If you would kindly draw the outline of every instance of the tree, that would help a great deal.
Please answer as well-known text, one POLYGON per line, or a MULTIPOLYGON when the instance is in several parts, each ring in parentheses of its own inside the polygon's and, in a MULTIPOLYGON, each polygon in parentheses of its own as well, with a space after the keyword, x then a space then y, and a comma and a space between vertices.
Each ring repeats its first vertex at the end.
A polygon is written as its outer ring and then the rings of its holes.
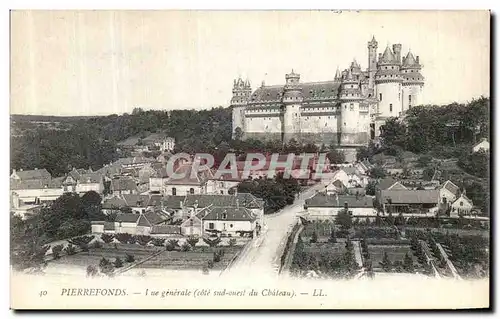
POLYGON ((234 247, 236 244, 236 240, 235 238, 231 238, 229 241, 229 247, 234 247))
POLYGON ((337 149, 333 148, 327 153, 327 157, 331 164, 341 164, 345 162, 345 154, 341 151, 337 149))
POLYGON ((76 254, 76 249, 74 245, 70 244, 64 248, 63 251, 68 255, 72 255, 76 254))
POLYGON ((52 247, 52 255, 54 259, 59 259, 63 248, 63 245, 59 244, 52 247))
POLYGON ((95 191, 89 191, 84 194, 81 198, 81 208, 83 211, 82 215, 84 215, 89 221, 103 220, 104 216, 102 212, 102 208, 101 204, 102 200, 101 196, 95 191))
POLYGON ((369 175, 371 178, 378 179, 384 178, 386 177, 386 173, 384 169, 383 168, 379 166, 376 166, 369 171, 369 175))
POLYGON ((50 246, 43 246, 43 236, 40 235, 43 231, 40 227, 39 223, 32 223, 27 221, 23 221, 20 217, 11 215, 10 225, 11 229, 10 243, 11 249, 11 261, 12 265, 15 270, 23 270, 28 269, 40 272, 46 263, 45 258, 46 253, 50 246))
POLYGON ((137 242, 142 246, 146 246, 152 239, 152 237, 148 235, 141 235, 137 236, 137 242))
POLYGON ((382 267, 384 271, 390 271, 392 267, 392 264, 388 256, 387 252, 384 252, 383 258, 380 264, 382 267))
POLYGON ((169 239, 166 245, 166 250, 171 251, 172 251, 180 247, 179 244, 179 240, 175 239, 169 239))
POLYGON ((409 254, 407 253, 406 253, 403 260, 403 267, 405 271, 409 272, 413 272, 414 268, 413 265, 413 261, 409 254))
POLYGON ((123 264, 122 260, 118 257, 117 256, 113 264, 115 268, 120 268, 124 265, 123 264))
POLYGON ((374 196, 376 192, 377 182, 372 180, 370 180, 366 186, 365 188, 366 192, 367 195, 374 196))
POLYGON ((152 241, 153 245, 159 247, 164 246, 165 242, 165 238, 153 238, 152 241))
POLYGON ((111 234, 108 234, 104 233, 102 234, 101 235, 101 239, 104 243, 108 244, 112 242, 113 242, 114 238, 115 237, 111 234))
POLYGON ((112 276, 114 271, 114 265, 107 259, 103 257, 100 261, 99 264, 99 266, 100 272, 108 276, 112 276))
POLYGON ((405 148, 407 141, 407 129, 406 125, 401 122, 398 118, 389 118, 380 128, 381 132, 380 137, 382 141, 382 147, 387 148, 396 146, 405 148))
POLYGON ((135 261, 135 257, 132 255, 127 253, 125 257, 125 262, 130 263, 135 261))
POLYGON ((311 241, 311 243, 317 243, 318 241, 318 235, 316 231, 315 230, 312 234, 311 241))
POLYGON ((199 241, 199 237, 197 236, 189 236, 186 240, 187 243, 194 249, 196 245, 199 241))
POLYGON ((419 157, 417 161, 417 167, 425 168, 426 167, 431 163, 432 159, 432 157, 428 155, 423 155, 419 157))
POLYGON ((405 224, 405 219, 402 213, 399 213, 397 217, 395 218, 394 223, 397 226, 404 226, 405 224))
POLYGON ((243 136, 243 132, 241 128, 240 127, 236 127, 234 134, 234 138, 237 142, 238 141, 242 140, 243 136))
POLYGON ((122 244, 126 244, 130 242, 132 237, 132 235, 128 233, 117 233, 119 234, 115 234, 115 239, 116 239, 122 244))
POLYGON ((192 246, 189 243, 185 242, 181 245, 181 251, 186 252, 190 250, 191 250, 192 246))
POLYGON ((216 237, 212 239, 204 236, 203 241, 211 247, 217 247, 217 245, 221 242, 221 238, 217 237, 216 237))
POLYGON ((97 267, 93 265, 89 265, 86 270, 87 277, 94 277, 98 275, 98 271, 97 267))
POLYGON ((352 217, 348 212, 346 209, 340 210, 336 217, 336 223, 340 225, 341 229, 345 231, 350 229, 352 226, 352 217))
POLYGON ((337 241, 335 234, 335 232, 334 228, 332 228, 328 242, 329 241, 331 243, 336 243, 337 241))
POLYGON ((94 236, 79 236, 81 237, 77 237, 67 240, 70 244, 77 246, 83 251, 86 252, 89 250, 89 244, 94 238, 94 236))

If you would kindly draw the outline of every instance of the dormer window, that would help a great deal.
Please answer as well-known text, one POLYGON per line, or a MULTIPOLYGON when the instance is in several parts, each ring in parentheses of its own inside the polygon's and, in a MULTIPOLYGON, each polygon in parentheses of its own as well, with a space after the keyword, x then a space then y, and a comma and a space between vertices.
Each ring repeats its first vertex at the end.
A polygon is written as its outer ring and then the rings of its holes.
POLYGON ((222 219, 227 219, 227 213, 223 213, 222 215, 222 219))

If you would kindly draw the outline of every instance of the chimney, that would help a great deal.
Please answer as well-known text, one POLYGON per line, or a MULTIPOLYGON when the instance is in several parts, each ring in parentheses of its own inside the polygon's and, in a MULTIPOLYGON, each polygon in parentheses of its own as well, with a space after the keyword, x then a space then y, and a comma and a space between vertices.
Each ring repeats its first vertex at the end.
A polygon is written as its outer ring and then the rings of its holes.
POLYGON ((401 51, 402 45, 400 44, 394 44, 393 47, 393 51, 398 62, 399 63, 401 63, 401 51))
POLYGON ((239 209, 239 199, 236 199, 236 208, 239 209))
POLYGON ((416 63, 419 64, 419 56, 416 56, 416 63))
POLYGON ((34 169, 36 172, 38 168, 34 168, 34 169))

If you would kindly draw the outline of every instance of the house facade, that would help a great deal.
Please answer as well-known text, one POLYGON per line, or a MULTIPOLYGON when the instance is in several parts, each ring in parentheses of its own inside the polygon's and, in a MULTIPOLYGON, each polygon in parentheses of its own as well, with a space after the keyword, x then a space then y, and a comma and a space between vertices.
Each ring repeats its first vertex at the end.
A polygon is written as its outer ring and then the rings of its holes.
POLYGON ((305 215, 308 219, 321 220, 330 220, 338 215, 340 211, 347 210, 352 216, 359 217, 371 217, 376 216, 377 212, 373 205, 373 198, 368 196, 337 195, 339 194, 330 195, 319 193, 313 197, 305 201, 304 208, 306 212, 305 215))
POLYGON ((465 215, 470 215, 472 211, 474 206, 472 201, 464 194, 461 194, 452 204, 451 206, 450 217, 457 217, 465 215))

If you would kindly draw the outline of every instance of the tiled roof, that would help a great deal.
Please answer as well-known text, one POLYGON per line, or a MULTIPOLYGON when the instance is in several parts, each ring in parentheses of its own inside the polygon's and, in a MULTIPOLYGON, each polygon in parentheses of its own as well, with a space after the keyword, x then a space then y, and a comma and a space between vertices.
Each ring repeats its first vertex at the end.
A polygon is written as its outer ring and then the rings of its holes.
POLYGON ((439 190, 383 190, 381 194, 383 203, 387 203, 389 199, 393 204, 437 204, 439 201, 439 190))
POLYGON ((139 214, 127 213, 120 213, 119 215, 118 213, 115 219, 116 222, 123 222, 132 223, 136 223, 140 216, 139 214))
POLYGON ((198 168, 198 171, 194 172, 193 169, 193 164, 180 165, 176 171, 175 169, 175 174, 179 175, 183 175, 180 179, 175 176, 169 177, 165 183, 169 185, 201 185, 205 183, 209 178, 213 177, 212 171, 208 169, 202 169, 202 167, 198 168))
POLYGON ((115 226, 114 222, 104 222, 104 230, 115 230, 115 226))
POLYGON ((247 208, 243 207, 235 208, 237 207, 211 207, 207 208, 208 212, 203 218, 205 220, 217 220, 238 221, 254 221, 255 217, 247 208))
POLYGON ((390 178, 385 178, 378 183, 377 188, 380 190, 385 190, 392 186, 393 185, 397 182, 397 180, 390 178))
POLYGON ((147 195, 127 194, 123 194, 122 197, 126 203, 128 207, 142 207, 144 208, 148 206, 149 200, 149 196, 147 195))
POLYGON ((418 65, 412 53, 410 52, 409 51, 407 55, 403 60, 402 66, 405 67, 418 66, 418 65))
POLYGON ((119 146, 134 146, 138 143, 139 139, 139 137, 133 136, 134 137, 130 137, 125 140, 121 141, 116 144, 119 146))
POLYGON ((442 187, 443 189, 443 187, 449 191, 453 194, 458 196, 458 195, 460 192, 460 188, 449 180, 445 182, 442 187))
POLYGON ((45 169, 37 169, 33 170, 22 170, 16 171, 16 175, 18 176, 20 180, 24 180, 43 179, 49 179, 51 178, 51 174, 45 169))
POLYGON ((379 60, 379 63, 397 63, 396 59, 389 45, 388 45, 385 50, 383 54, 379 60))
POLYGON ((346 203, 351 208, 373 208, 373 198, 368 196, 362 196, 338 195, 329 195, 318 193, 313 197, 306 200, 306 206, 311 207, 344 207, 346 203))
POLYGON ((114 196, 114 197, 109 198, 105 199, 103 203, 102 204, 102 208, 105 209, 117 209, 128 206, 125 200, 119 197, 114 196))
POLYGON ((156 225, 165 221, 168 218, 165 216, 163 216, 158 213, 150 211, 149 211, 142 215, 149 221, 149 223, 152 225, 156 225))
POLYGON ((115 191, 126 190, 137 190, 137 186, 135 181, 133 179, 129 178, 119 178, 111 180, 111 190, 115 191))
MULTIPOLYGON (((318 99, 337 99, 340 83, 333 81, 326 81, 322 82, 312 82, 300 83, 302 97, 304 101, 312 101, 318 99)), ((273 86, 266 86, 257 88, 249 98, 250 103, 271 102, 279 102, 282 100, 284 89, 284 85, 277 85, 273 86)))
POLYGON ((41 179, 43 180, 11 180, 10 185, 10 189, 14 190, 29 189, 58 189, 62 187, 62 183, 61 179, 49 180, 41 179))
POLYGON ((78 183, 82 184, 89 183, 98 183, 102 182, 103 177, 102 176, 100 173, 85 173, 87 174, 82 174, 78 179, 78 183))
POLYGON ((154 225, 151 230, 151 234, 181 234, 181 228, 180 226, 166 225, 154 225))

